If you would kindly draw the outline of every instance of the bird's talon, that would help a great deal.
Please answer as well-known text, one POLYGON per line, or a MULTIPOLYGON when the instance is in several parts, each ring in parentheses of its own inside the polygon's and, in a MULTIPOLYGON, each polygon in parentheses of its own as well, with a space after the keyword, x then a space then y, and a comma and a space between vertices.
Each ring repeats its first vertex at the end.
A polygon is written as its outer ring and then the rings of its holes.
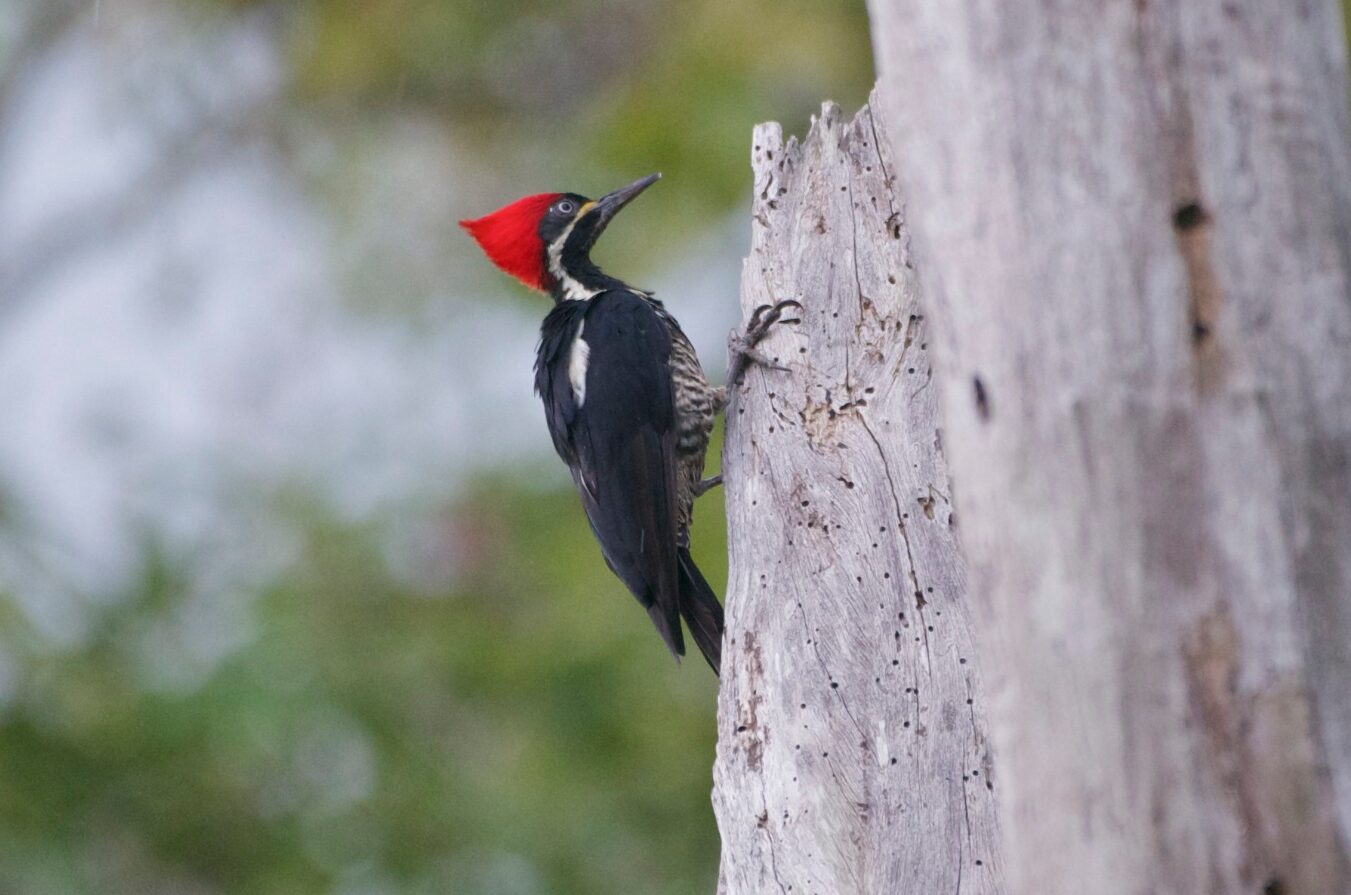
POLYGON ((746 359, 758 365, 781 372, 788 372, 789 368, 770 358, 761 352, 753 348, 747 347, 739 352, 746 359))
POLYGON ((696 498, 700 497, 713 488, 723 484, 723 478, 721 474, 704 479, 694 487, 694 493, 696 498))
POLYGON ((772 304, 762 304, 754 309, 743 334, 732 338, 730 348, 734 355, 734 362, 729 371, 729 382, 738 383, 748 362, 781 372, 789 372, 790 368, 770 359, 755 349, 756 345, 768 336, 771 328, 775 323, 801 323, 801 318, 782 319, 783 311, 791 306, 801 310, 803 304, 793 299, 788 299, 772 304))

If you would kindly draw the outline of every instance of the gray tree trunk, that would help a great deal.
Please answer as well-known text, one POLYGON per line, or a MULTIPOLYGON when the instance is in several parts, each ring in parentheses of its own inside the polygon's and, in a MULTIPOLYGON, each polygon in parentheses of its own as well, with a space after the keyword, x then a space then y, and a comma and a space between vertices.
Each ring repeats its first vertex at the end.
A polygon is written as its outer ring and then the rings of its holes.
POLYGON ((962 537, 983 604, 977 618, 989 675, 1000 683, 991 707, 1010 890, 1019 893, 1330 893, 1351 892, 1351 185, 1344 30, 1333 0, 954 3, 949 0, 871 0, 882 93, 909 207, 926 304, 932 313, 962 537))
POLYGON ((878 142, 873 109, 866 108, 849 124, 828 104, 802 144, 783 140, 778 124, 761 125, 754 133, 753 245, 743 270, 742 310, 792 297, 804 305, 800 324, 781 324, 762 347, 791 371, 751 369, 729 408, 724 459, 731 550, 714 800, 723 842, 720 891, 733 895, 1002 892, 994 800, 999 783, 992 767, 966 597, 966 574, 958 549, 929 358, 928 325, 920 308, 900 201, 893 192, 891 148, 878 142))

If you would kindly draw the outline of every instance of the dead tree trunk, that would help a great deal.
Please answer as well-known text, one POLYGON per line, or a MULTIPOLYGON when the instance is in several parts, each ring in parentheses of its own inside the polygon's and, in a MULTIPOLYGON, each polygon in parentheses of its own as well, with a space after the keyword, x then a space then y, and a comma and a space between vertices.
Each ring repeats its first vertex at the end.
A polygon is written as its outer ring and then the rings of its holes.
POLYGON ((1342 23, 1333 0, 1078 3, 1061 0, 974 4, 935 0, 873 0, 875 48, 935 337, 964 545, 983 604, 978 619, 990 677, 1000 683, 991 700, 1010 890, 1021 893, 1348 893, 1351 832, 1351 165, 1342 23))
POLYGON ((849 124, 828 104, 801 146, 772 123, 755 129, 753 246, 743 270, 742 310, 792 297, 802 303, 801 324, 780 325, 763 348, 792 371, 751 370, 729 409, 724 461, 730 540, 730 567, 714 801, 723 841, 720 891, 736 895, 771 892, 814 893, 1001 892, 993 774, 966 602, 965 568, 958 554, 929 361, 928 328, 920 309, 901 205, 892 188, 890 147, 879 143, 871 107, 849 124))

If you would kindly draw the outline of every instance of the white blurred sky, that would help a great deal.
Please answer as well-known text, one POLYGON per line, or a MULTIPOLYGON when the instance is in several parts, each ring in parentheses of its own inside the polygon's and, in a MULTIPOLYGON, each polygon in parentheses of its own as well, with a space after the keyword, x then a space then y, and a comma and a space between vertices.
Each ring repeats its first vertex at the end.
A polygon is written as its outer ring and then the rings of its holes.
MULTIPOLYGON (((333 206, 280 155, 267 128, 253 127, 288 86, 266 19, 230 21, 227 27, 189 28, 154 3, 120 1, 88 19, 24 81, 0 142, 0 311, 0 520, 0 581, 55 643, 78 640, 89 609, 122 593, 148 539, 187 559, 209 623, 171 632, 188 665, 206 663, 245 636, 248 594, 290 560, 286 522, 257 496, 300 487, 347 519, 389 521, 391 552, 417 578, 417 545, 436 535, 431 516, 471 473, 505 463, 545 460, 551 450, 531 384, 534 341, 545 307, 512 300, 506 278, 492 278, 463 246, 445 251, 436 243, 455 234, 458 164, 443 127, 410 120, 375 129, 349 169, 351 220, 333 221, 333 206), (231 122, 226 140, 183 141, 180 136, 216 118, 231 122), (145 180, 172 144, 179 173, 166 185, 145 180), (412 282, 391 282, 388 302, 367 263, 379 270, 412 270, 412 282), (138 202, 123 209, 129 188, 138 202)), ((685 324, 711 371, 722 371, 725 333, 735 321, 738 273, 749 227, 738 214, 642 283, 654 287, 685 324)), ((344 136, 308 126, 288 131, 321 155, 344 136)), ((548 481, 567 482, 561 466, 549 465, 548 481)))

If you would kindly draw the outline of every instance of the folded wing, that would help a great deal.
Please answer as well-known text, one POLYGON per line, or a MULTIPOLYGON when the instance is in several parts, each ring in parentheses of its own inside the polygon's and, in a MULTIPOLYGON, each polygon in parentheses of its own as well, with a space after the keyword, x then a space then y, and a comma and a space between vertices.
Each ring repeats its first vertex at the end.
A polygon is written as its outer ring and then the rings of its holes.
POLYGON ((536 386, 545 404, 546 417, 556 449, 572 471, 588 519, 608 565, 646 609, 673 654, 685 654, 680 622, 674 404, 669 364, 671 338, 665 323, 646 300, 632 293, 616 289, 584 302, 563 302, 546 318, 536 370, 536 386))

